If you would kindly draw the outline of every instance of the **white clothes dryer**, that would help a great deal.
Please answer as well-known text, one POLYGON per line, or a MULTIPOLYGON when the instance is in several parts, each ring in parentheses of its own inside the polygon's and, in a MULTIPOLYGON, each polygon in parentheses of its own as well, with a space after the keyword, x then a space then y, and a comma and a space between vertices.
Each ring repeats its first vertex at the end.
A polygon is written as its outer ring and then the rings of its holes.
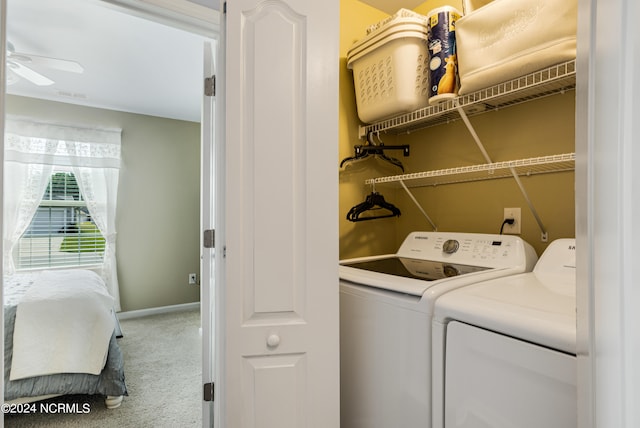
POLYGON ((480 234, 433 232, 413 232, 407 237, 396 254, 351 259, 340 262, 340 314, 341 426, 347 428, 405 428, 430 427, 431 417, 431 323, 435 298, 451 290, 476 282, 529 271, 534 267, 537 257, 532 247, 517 236, 480 234))
POLYGON ((532 272, 479 283, 445 294, 436 301, 433 322, 433 428, 568 428, 577 426, 577 360, 576 356, 575 239, 559 239, 549 245, 532 272))

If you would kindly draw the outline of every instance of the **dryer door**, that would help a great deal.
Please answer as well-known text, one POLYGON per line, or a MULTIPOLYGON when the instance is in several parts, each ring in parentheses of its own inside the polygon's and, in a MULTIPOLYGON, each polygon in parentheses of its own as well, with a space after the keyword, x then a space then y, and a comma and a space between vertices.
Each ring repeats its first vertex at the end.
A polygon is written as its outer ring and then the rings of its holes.
POLYGON ((502 428, 510 427, 529 428, 577 427, 577 361, 575 356, 563 353, 452 320, 447 327, 445 377, 445 427, 502 428))

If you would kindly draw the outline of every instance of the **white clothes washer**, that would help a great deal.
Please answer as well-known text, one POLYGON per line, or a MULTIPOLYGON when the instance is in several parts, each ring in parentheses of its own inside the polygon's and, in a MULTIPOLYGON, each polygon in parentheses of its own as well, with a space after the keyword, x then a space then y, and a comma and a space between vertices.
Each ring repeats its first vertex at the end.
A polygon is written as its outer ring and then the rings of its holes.
POLYGON ((531 271, 538 259, 532 246, 515 236, 502 235, 432 232, 413 232, 407 237, 396 254, 360 258, 340 261, 340 312, 341 426, 345 428, 406 428, 429 427, 431 419, 431 325, 434 300, 442 294, 463 286, 489 279, 531 271))
POLYGON ((560 239, 550 243, 532 272, 488 281, 468 286, 444 295, 436 301, 433 322, 433 428, 541 428, 568 428, 577 426, 577 397, 575 239, 560 239))

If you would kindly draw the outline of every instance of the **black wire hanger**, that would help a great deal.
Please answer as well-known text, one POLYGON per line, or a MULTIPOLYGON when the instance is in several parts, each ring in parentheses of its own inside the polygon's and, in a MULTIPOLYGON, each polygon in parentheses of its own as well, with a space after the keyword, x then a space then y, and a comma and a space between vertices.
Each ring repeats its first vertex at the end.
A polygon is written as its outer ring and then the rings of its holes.
POLYGON ((400 168, 404 173, 404 168, 402 164, 398 159, 386 156, 384 152, 386 150, 402 150, 405 157, 410 155, 409 145, 385 145, 380 141, 380 145, 377 145, 373 138, 374 133, 372 131, 367 134, 367 140, 368 144, 364 145, 355 145, 354 148, 355 153, 354 156, 348 157, 342 160, 339 167, 343 167, 345 163, 366 158, 371 155, 377 156, 386 161, 400 168))
POLYGON ((365 201, 356 205, 350 209, 346 216, 347 220, 354 222, 399 216, 401 215, 399 208, 386 201, 382 195, 374 190, 366 197, 365 201), (361 216, 363 214, 370 212, 377 212, 377 214, 361 216))

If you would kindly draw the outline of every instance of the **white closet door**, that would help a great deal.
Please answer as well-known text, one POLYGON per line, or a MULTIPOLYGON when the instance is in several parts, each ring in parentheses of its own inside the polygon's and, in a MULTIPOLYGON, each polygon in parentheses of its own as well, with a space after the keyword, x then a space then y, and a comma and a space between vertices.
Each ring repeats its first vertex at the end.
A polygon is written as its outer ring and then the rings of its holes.
POLYGON ((225 168, 224 283, 221 289, 225 304, 223 374, 218 397, 222 400, 222 427, 249 427, 280 428, 339 427, 338 272, 337 144, 339 47, 339 4, 337 0, 319 1, 289 0, 236 0, 227 2, 225 30, 225 168))

